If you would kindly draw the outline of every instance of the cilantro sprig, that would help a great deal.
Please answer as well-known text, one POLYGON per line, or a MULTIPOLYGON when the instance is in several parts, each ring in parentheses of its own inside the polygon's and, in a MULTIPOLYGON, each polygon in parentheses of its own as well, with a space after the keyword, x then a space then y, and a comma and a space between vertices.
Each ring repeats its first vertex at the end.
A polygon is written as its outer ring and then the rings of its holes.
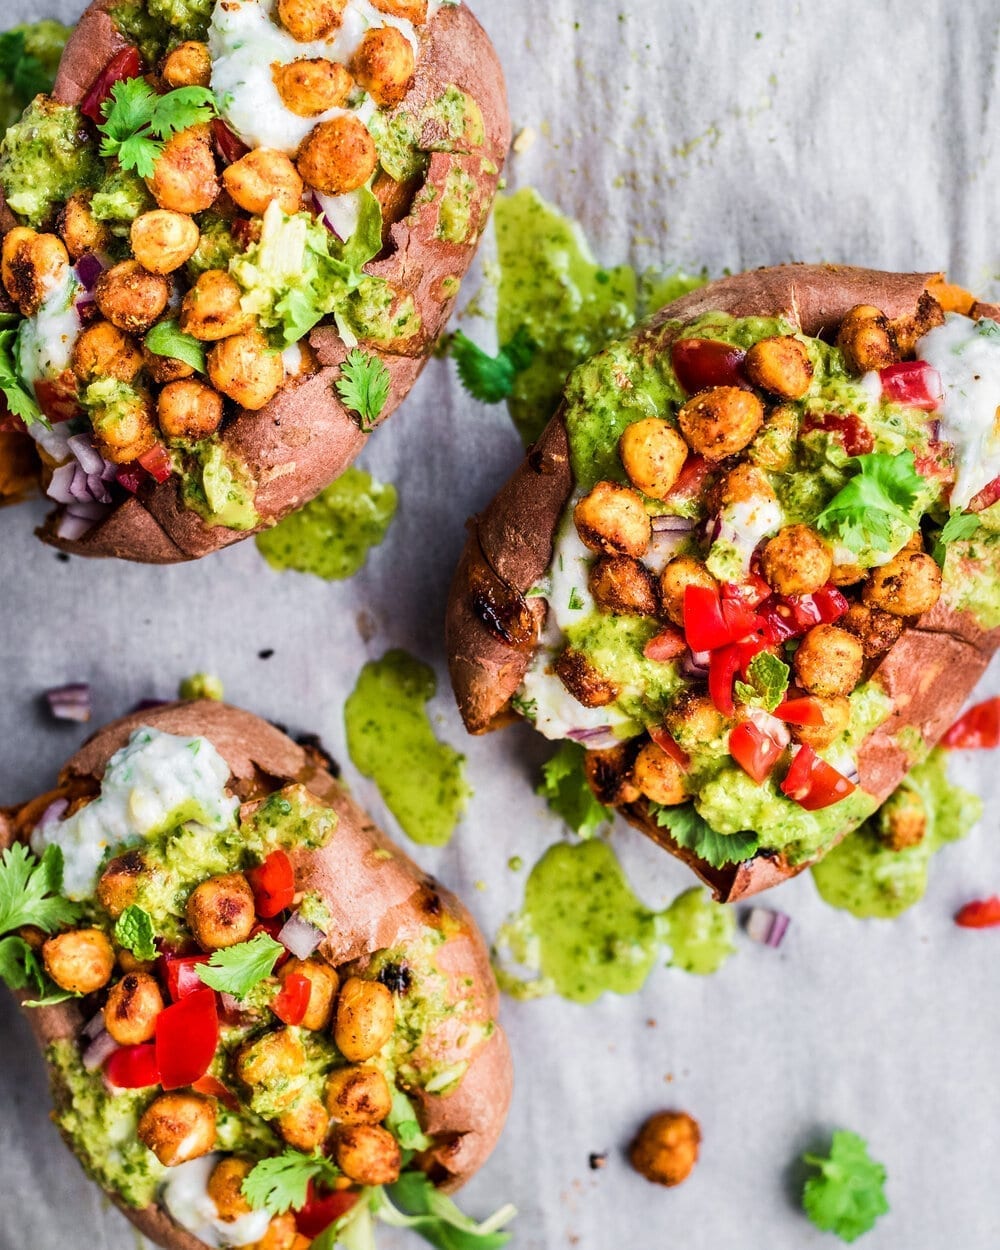
POLYGON ((812 1176, 806 1181, 803 1194, 803 1203, 806 1213, 817 1228, 834 1233, 845 1242, 852 1242, 872 1228, 879 1217, 890 1210, 884 1191, 886 1172, 885 1167, 871 1158, 865 1140, 851 1131, 841 1130, 834 1133, 829 1158, 806 1154, 805 1162, 819 1169, 819 1175, 812 1176))
POLYGON ((491 356, 459 330, 450 341, 449 353, 455 359, 462 384, 473 397, 485 403, 499 403, 511 395, 518 375, 531 365, 537 349, 526 330, 522 326, 496 356, 491 356))
POLYGON ((542 767, 542 781, 536 792, 546 799, 551 810, 582 838, 592 837, 603 824, 610 822, 613 816, 611 810, 598 802, 587 780, 584 769, 585 749, 573 741, 566 740, 542 767))
POLYGON ((115 924, 114 938, 117 945, 128 950, 139 960, 145 962, 156 959, 157 951, 154 940, 154 929, 151 915, 139 905, 130 905, 121 914, 115 924))
POLYGON ((734 689, 736 697, 744 704, 761 707, 768 712, 773 712, 782 701, 789 685, 790 667, 777 657, 768 652, 761 652, 751 660, 747 670, 748 682, 736 681, 734 689))
POLYGON ((18 417, 29 427, 37 422, 47 427, 48 423, 34 397, 21 378, 15 362, 15 349, 18 331, 11 325, 19 319, 12 314, 0 314, 0 391, 4 395, 8 409, 13 415, 18 417))
POLYGON ((759 840, 755 833, 745 832, 723 835, 714 830, 691 803, 673 807, 662 807, 653 803, 650 809, 660 827, 666 829, 675 842, 683 848, 690 850, 713 867, 720 868, 728 864, 739 863, 751 858, 758 850, 759 840))
POLYGON ((897 455, 877 453, 856 457, 850 463, 859 471, 834 497, 816 519, 816 527, 857 554, 869 547, 879 551, 889 551, 902 528, 911 533, 917 528, 920 519, 913 514, 926 480, 916 471, 913 451, 907 450, 897 455))
POLYGON ((56 845, 48 846, 40 860, 19 842, 0 854, 0 934, 6 935, 0 938, 0 978, 13 990, 33 989, 38 997, 24 1004, 31 1007, 50 1005, 76 996, 60 990, 50 981, 36 952, 28 942, 14 931, 26 927, 34 927, 48 933, 75 922, 81 912, 77 905, 61 896, 63 873, 62 850, 56 845))
POLYGON ((166 141, 173 135, 196 125, 207 123, 218 115, 215 99, 210 89, 194 86, 182 87, 160 96, 143 78, 133 78, 114 84, 110 98, 101 106, 105 119, 98 128, 102 136, 100 154, 107 158, 116 158, 123 169, 135 171, 142 178, 152 177, 166 141))
POLYGON ((341 376, 335 384, 338 393, 346 408, 359 416, 361 430, 366 433, 371 431, 385 407, 391 390, 392 380, 388 369, 379 358, 355 348, 350 351, 341 368, 341 376))
POLYGON ((947 554, 947 548, 951 543, 967 541, 975 535, 981 526, 981 519, 976 513, 963 513, 959 512, 951 514, 942 529, 933 550, 933 557, 939 566, 943 568, 947 554))
POLYGON ((271 1216, 279 1216, 290 1210, 302 1208, 307 1200, 310 1181, 320 1180, 332 1183, 340 1174, 339 1169, 327 1158, 321 1155, 310 1155, 288 1148, 282 1155, 264 1159, 257 1164, 242 1182, 242 1194, 254 1210, 266 1210, 271 1216))
POLYGON ((286 948, 264 931, 249 940, 214 952, 207 964, 198 965, 197 972, 203 983, 216 990, 242 1000, 262 981, 270 976, 279 957, 286 948))

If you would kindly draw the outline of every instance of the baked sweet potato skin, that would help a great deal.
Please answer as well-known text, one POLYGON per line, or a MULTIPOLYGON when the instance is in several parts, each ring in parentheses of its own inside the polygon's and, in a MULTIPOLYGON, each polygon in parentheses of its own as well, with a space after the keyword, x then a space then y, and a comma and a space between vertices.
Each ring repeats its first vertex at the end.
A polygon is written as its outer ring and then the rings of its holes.
MULTIPOLYGON (((453 979, 456 995, 473 1000, 478 1019, 496 1021, 500 1000, 486 944, 463 903, 420 869, 352 801, 315 753, 302 748, 273 726, 249 713, 217 702, 199 701, 166 706, 125 717, 98 731, 67 763, 59 775, 58 789, 16 809, 0 810, 0 849, 25 836, 53 797, 96 793, 108 761, 139 726, 149 726, 170 734, 207 737, 231 768, 230 789, 246 802, 296 782, 339 813, 338 825, 326 848, 293 854, 297 889, 319 892, 332 916, 331 934, 318 952, 335 964, 355 963, 359 968, 378 951, 403 944, 446 914, 454 928, 436 954, 440 968, 453 979)), ((426 1166, 444 1189, 456 1189, 486 1162, 502 1131, 512 1093, 513 1071, 507 1037, 499 1024, 471 1056, 465 1076, 454 1092, 446 1096, 415 1094, 424 1128, 440 1138, 426 1166)), ((169 1250, 204 1250, 204 1243, 177 1225, 162 1208, 155 1206, 140 1211, 116 1204, 141 1232, 169 1250)), ((56 1040, 77 1038, 85 1020, 71 1002, 24 1012, 43 1051, 56 1040)), ((446 1049, 451 1039, 442 1036, 439 1045, 446 1049)))
MULTIPOLYGON (((510 144, 511 126, 503 74, 491 42, 466 4, 443 6, 428 25, 415 82, 402 107, 414 110, 439 98, 450 84, 459 87, 477 103, 483 118, 485 141, 470 151, 433 151, 424 185, 417 190, 410 215, 392 225, 383 255, 367 266, 365 271, 388 280, 402 296, 411 296, 421 319, 421 331, 411 339, 385 348, 365 343, 364 348, 380 357, 392 378, 391 391, 379 423, 393 413, 415 383, 449 318, 457 290, 453 280, 464 277, 484 229, 510 144), (450 177, 465 174, 476 188, 470 213, 474 227, 465 241, 458 244, 437 236, 442 193, 450 177)), ((309 337, 320 364, 319 371, 304 380, 292 380, 262 411, 241 411, 219 436, 224 449, 245 463, 258 484, 256 507, 263 529, 310 500, 340 475, 361 451, 370 436, 341 402, 335 386, 348 350, 334 330, 320 326, 309 337)), ((246 538, 248 533, 210 525, 184 506, 176 476, 161 484, 150 481, 78 540, 59 539, 57 511, 38 532, 44 541, 72 554, 162 564, 193 560, 246 538)), ((64 104, 78 104, 106 64, 127 43, 109 15, 114 0, 96 0, 85 12, 64 53, 53 95, 64 104)), ((14 224, 0 196, 0 235, 14 224)))
MULTIPOLYGON (((483 587, 488 587, 491 601, 504 603, 508 618, 521 606, 540 620, 539 601, 524 596, 552 560, 555 532, 574 485, 563 411, 557 411, 538 443, 486 510, 469 522, 469 535, 451 589, 447 611, 446 635, 451 679, 465 724, 471 733, 487 733, 511 720, 510 701, 524 678, 537 644, 534 636, 505 639, 484 607, 483 587)), ((916 317, 931 288, 942 280, 939 274, 900 274, 834 265, 783 265, 722 278, 668 305, 633 333, 637 351, 668 352, 681 324, 714 310, 737 316, 782 316, 807 335, 831 340, 847 312, 858 304, 876 305, 892 322, 916 317)), ((912 763, 899 740, 900 730, 913 726, 930 745, 942 736, 1000 645, 1000 630, 983 631, 970 613, 959 613, 940 603, 901 636, 871 675, 893 697, 895 712, 862 745, 859 759, 861 787, 881 803, 896 787, 912 763)), ((665 849, 687 862, 722 901, 736 901, 797 874, 809 864, 790 864, 780 856, 762 853, 743 864, 716 870, 676 844, 650 817, 644 801, 622 808, 623 815, 665 849)), ((974 304, 972 316, 993 316, 993 305, 974 304)))

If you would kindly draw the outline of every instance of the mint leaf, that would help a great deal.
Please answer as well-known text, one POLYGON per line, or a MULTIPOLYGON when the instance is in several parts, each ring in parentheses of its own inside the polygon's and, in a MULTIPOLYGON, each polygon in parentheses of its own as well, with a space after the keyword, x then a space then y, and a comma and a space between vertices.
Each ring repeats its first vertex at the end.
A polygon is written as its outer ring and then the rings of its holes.
POLYGON ((179 360, 203 374, 207 371, 205 345, 192 336, 182 332, 177 321, 168 320, 156 324, 146 335, 144 345, 152 354, 179 360))
POLYGON ((743 704, 760 707, 769 712, 773 712, 783 700, 789 684, 790 667, 777 657, 768 652, 761 652, 751 660, 747 672, 748 682, 737 681, 734 688, 736 696, 743 704))
POLYGON ((138 905, 130 905, 120 915, 115 925, 114 938, 117 945, 130 951, 136 959, 145 962, 154 960, 158 954, 154 942, 154 930, 151 915, 138 905))

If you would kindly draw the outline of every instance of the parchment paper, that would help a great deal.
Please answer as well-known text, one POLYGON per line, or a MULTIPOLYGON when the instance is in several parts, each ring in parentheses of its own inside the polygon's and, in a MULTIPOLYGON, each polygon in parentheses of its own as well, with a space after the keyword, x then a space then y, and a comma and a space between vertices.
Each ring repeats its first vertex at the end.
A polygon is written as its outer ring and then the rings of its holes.
MULTIPOLYGON (((957 904, 1000 889, 996 755, 954 759, 953 770, 987 797, 987 817, 975 835, 937 857, 926 901, 897 923, 862 922, 822 905, 808 875, 768 899, 794 916, 780 953, 747 942, 719 975, 705 980, 657 968, 642 995, 581 1008, 556 1000, 504 1006, 519 1069, 515 1104, 503 1146, 463 1199, 479 1215, 510 1199, 521 1209, 513 1245, 528 1250, 574 1245, 584 1250, 804 1250, 838 1243, 814 1230, 796 1206, 803 1177, 794 1160, 839 1125, 862 1132, 888 1169, 891 1212, 861 1244, 874 1250, 988 1250, 1000 1237, 997 934, 960 932, 950 921, 957 904), (658 1190, 630 1171, 622 1151, 645 1114, 668 1105, 687 1109, 702 1122, 702 1162, 677 1191, 658 1190), (588 1154, 605 1151, 607 1166, 590 1172, 588 1154)), ((846 261, 889 268, 942 268, 980 293, 994 293, 1000 254, 996 212, 1000 182, 1000 9, 990 0, 828 0, 824 3, 633 0, 629 6, 588 0, 477 0, 507 67, 516 124, 535 128, 538 141, 510 165, 511 186, 531 184, 583 222, 603 261, 736 269, 793 259, 846 261)), ((317 730, 338 757, 357 796, 398 835, 374 788, 353 773, 344 745, 342 706, 364 661, 397 644, 434 663, 442 679, 433 712, 443 734, 467 750, 475 799, 450 848, 417 857, 463 893, 489 934, 520 902, 525 876, 505 866, 515 852, 530 866, 563 831, 531 791, 545 746, 526 729, 466 742, 444 676, 441 615, 466 516, 487 500, 518 461, 521 447, 503 408, 482 408, 463 395, 448 364, 435 361, 394 421, 373 440, 363 465, 400 488, 401 510, 385 544, 354 581, 337 585, 268 570, 251 542, 196 565, 166 570, 60 560, 31 536, 41 505, 0 513, 0 801, 22 800, 46 784, 86 731, 52 724, 37 705, 40 690, 70 679, 94 684, 96 724, 149 695, 172 696, 179 678, 200 668, 221 676, 229 699, 297 728, 317 730), (375 636, 362 641, 362 615, 375 636)), ((0 1250, 131 1250, 135 1235, 84 1178, 46 1120, 48 1097, 41 1062, 5 994, 0 1001, 0 1250)), ((692 882, 682 867, 622 827, 613 841, 647 902, 659 907, 692 882)), ((2 0, 2 23, 79 11, 73 0, 2 0)), ((488 342, 489 324, 468 319, 465 327, 488 342)), ((382 1246, 417 1244, 387 1229, 382 1246)), ((1000 690, 996 664, 982 693, 1000 690)))

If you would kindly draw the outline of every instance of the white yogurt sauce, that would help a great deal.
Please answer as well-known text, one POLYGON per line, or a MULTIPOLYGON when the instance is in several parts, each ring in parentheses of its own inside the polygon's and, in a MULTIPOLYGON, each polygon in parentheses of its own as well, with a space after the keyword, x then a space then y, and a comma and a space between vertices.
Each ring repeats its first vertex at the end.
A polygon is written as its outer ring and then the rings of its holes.
POLYGON ((706 561, 706 565, 713 574, 727 581, 741 581, 749 575, 752 555, 761 541, 777 533, 783 522, 783 512, 777 500, 759 497, 727 505, 720 514, 721 525, 719 535, 706 561))
POLYGON ((142 727, 133 733, 127 745, 110 758, 99 796, 66 820, 50 822, 34 831, 31 840, 32 849, 40 856, 51 843, 61 846, 64 859, 64 894, 77 901, 93 893, 101 863, 108 849, 158 833, 181 821, 195 821, 212 830, 225 830, 233 821, 239 800, 225 792, 231 770, 212 744, 203 738, 185 738, 142 727))
MULTIPOLYGON (((70 365, 73 347, 82 329, 75 302, 83 289, 71 267, 66 266, 58 280, 50 287, 37 313, 21 322, 15 346, 17 369, 25 384, 33 390, 37 382, 57 379, 70 365)), ((66 459, 65 433, 58 424, 51 431, 38 421, 27 430, 55 460, 66 459)))
POLYGON ((210 1247, 246 1247, 259 1242, 265 1235, 271 1218, 266 1210, 254 1211, 234 1221, 223 1221, 219 1216, 218 1210, 207 1189, 209 1179, 221 1156, 213 1153, 169 1169, 160 1194, 160 1201, 175 1221, 210 1247))

